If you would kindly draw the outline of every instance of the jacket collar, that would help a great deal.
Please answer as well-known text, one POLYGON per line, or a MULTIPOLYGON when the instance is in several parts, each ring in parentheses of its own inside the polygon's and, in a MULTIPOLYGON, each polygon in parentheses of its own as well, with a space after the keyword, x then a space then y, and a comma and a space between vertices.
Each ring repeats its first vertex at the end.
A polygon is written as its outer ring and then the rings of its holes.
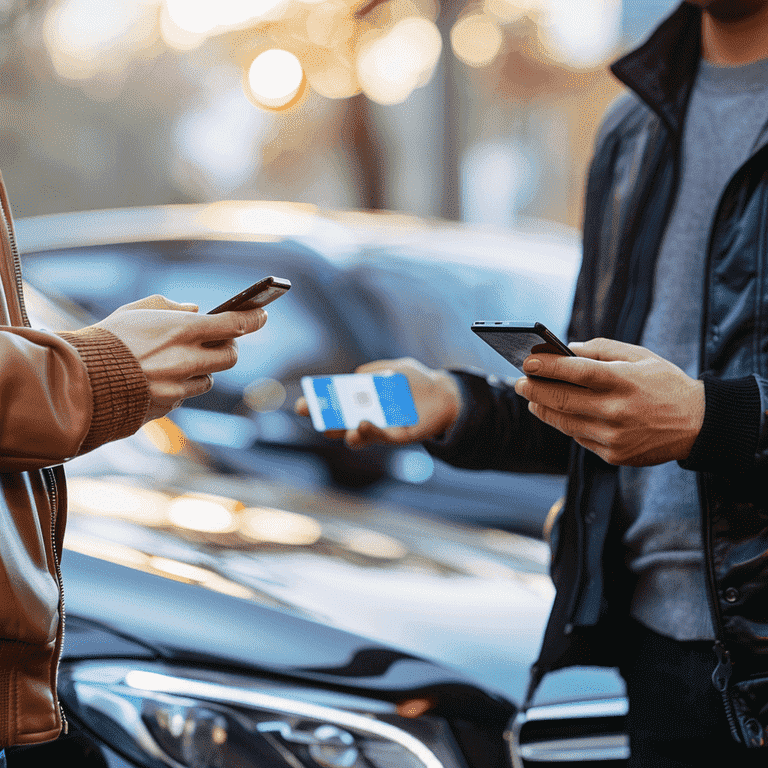
POLYGON ((611 69, 615 76, 630 88, 658 114, 676 135, 682 131, 683 118, 695 77, 701 52, 701 9, 684 1, 656 30, 645 43, 613 64, 611 69))

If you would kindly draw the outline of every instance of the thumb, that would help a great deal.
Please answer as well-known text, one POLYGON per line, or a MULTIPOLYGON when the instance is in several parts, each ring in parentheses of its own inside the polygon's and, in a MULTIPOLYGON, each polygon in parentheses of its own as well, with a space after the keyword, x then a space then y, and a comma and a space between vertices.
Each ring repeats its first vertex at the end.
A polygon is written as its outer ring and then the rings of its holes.
POLYGON ((585 342, 570 342, 569 347, 578 356, 606 362, 616 361, 637 362, 654 354, 643 347, 605 338, 596 338, 585 342))

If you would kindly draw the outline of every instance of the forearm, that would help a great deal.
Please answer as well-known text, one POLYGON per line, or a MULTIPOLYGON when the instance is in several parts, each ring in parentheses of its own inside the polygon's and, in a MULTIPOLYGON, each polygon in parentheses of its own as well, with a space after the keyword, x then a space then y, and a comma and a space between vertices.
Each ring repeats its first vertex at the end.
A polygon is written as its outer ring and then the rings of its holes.
POLYGON ((24 471, 57 464, 106 442, 130 434, 142 424, 147 405, 146 384, 136 362, 121 342, 107 332, 91 328, 71 334, 58 335, 26 328, 6 327, 0 331, 0 358, 3 364, 0 374, 0 398, 3 423, 0 432, 0 472, 24 471))
POLYGON ((526 400, 518 396, 511 385, 493 377, 488 379, 466 372, 454 371, 461 384, 464 403, 461 419, 444 439, 426 441, 425 446, 431 454, 455 466, 471 469, 564 474, 567 468, 570 439, 529 414, 526 400))

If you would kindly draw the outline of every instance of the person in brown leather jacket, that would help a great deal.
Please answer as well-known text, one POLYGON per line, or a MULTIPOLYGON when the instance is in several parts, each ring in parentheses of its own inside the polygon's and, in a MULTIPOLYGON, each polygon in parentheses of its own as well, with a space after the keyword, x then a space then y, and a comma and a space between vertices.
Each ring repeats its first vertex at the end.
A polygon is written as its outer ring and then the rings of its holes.
POLYGON ((66 487, 61 464, 104 443, 130 435, 149 420, 162 416, 185 399, 205 392, 212 386, 212 373, 233 367, 237 358, 236 337, 261 329, 267 318, 263 309, 207 315, 196 314, 197 307, 155 296, 124 306, 96 325, 71 333, 54 334, 29 328, 21 287, 21 274, 8 199, 0 179, 0 513, 0 766, 4 765, 3 748, 52 740, 60 734, 64 721, 56 693, 57 668, 63 635, 63 605, 59 562, 66 516, 66 487))

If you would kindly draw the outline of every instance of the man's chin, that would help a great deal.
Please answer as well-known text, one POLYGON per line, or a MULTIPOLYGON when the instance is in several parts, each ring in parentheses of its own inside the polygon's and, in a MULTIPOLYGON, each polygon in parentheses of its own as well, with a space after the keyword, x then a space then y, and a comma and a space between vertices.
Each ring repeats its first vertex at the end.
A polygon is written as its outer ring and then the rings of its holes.
POLYGON ((768 0, 684 0, 689 4, 694 5, 703 9, 711 16, 718 21, 731 22, 742 20, 754 15, 768 7, 768 0))

